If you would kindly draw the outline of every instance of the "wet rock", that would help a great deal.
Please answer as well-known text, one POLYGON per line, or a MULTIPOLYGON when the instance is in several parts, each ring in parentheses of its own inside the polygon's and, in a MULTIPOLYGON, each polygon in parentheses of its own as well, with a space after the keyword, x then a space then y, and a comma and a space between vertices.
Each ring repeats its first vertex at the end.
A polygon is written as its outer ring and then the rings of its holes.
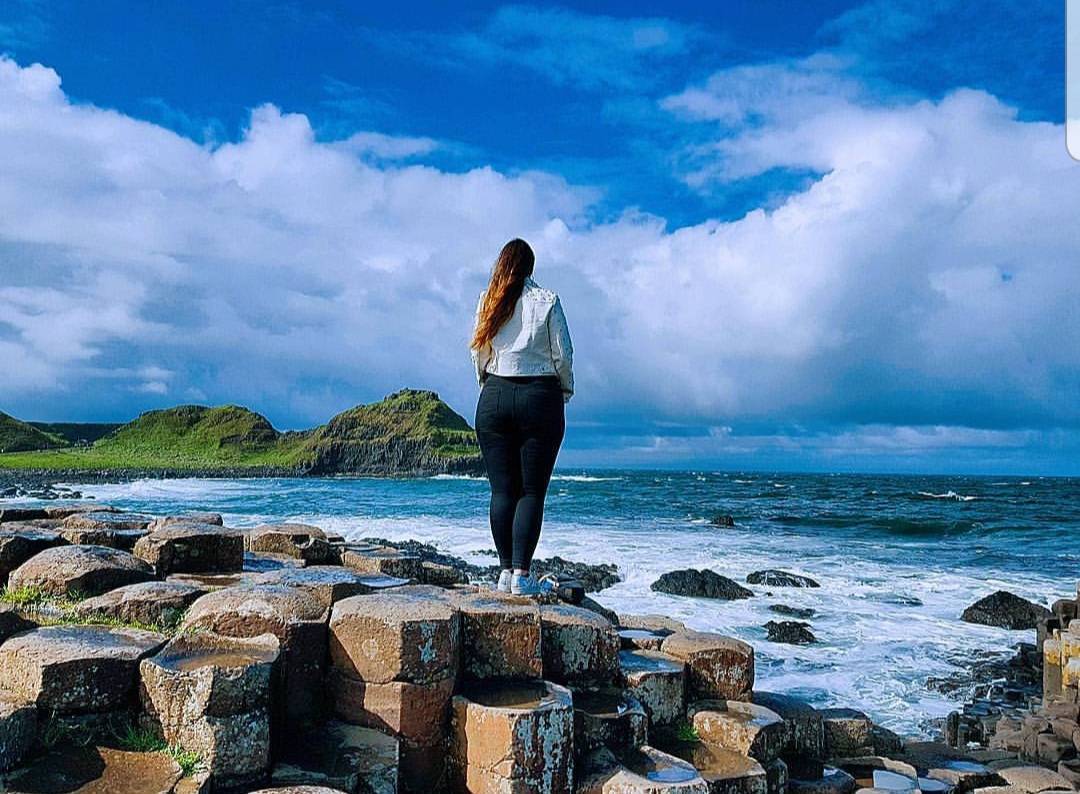
POLYGON ((173 574, 167 577, 165 581, 186 584, 208 591, 213 591, 240 585, 252 585, 259 584, 259 574, 248 572, 236 572, 223 574, 173 574))
POLYGON ((322 529, 311 525, 291 523, 262 525, 248 531, 244 537, 244 547, 246 551, 282 554, 300 559, 310 564, 333 564, 339 562, 337 552, 322 529))
POLYGON ((648 715, 641 703, 631 695, 617 688, 575 691, 573 697, 575 726, 574 751, 579 757, 601 747, 605 747, 615 752, 620 752, 636 748, 646 743, 648 728, 648 715))
POLYGON ((612 623, 601 616, 582 608, 564 604, 541 605, 543 678, 560 683, 575 685, 601 684, 610 683, 618 672, 619 637, 612 623))
POLYGON ((549 682, 514 682, 469 689, 453 698, 450 759, 453 779, 461 789, 475 792, 526 791, 536 794, 560 794, 571 790, 573 774, 573 710, 570 690, 549 682))
POLYGON ((858 710, 847 708, 828 708, 819 710, 822 721, 826 756, 830 758, 863 755, 866 748, 872 748, 872 722, 868 716, 858 710))
POLYGON ((767 794, 787 794, 789 776, 789 769, 787 764, 782 758, 778 758, 764 764, 763 765, 766 777, 766 784, 767 794))
POLYGON ((778 757, 783 750, 788 738, 786 725, 779 715, 763 706, 741 701, 706 701, 693 702, 687 709, 687 715, 702 741, 766 763, 778 757))
POLYGON ((134 554, 152 565, 160 577, 175 573, 204 573, 240 571, 244 561, 244 538, 241 532, 214 524, 202 523, 184 523, 174 522, 155 530, 138 540, 134 548, 134 554))
POLYGON ((393 681, 416 683, 431 683, 454 677, 458 668, 461 650, 461 618, 456 607, 440 589, 428 586, 394 588, 382 593, 348 598, 335 605, 330 620, 330 657, 332 666, 352 677, 368 683, 387 683, 393 681))
POLYGON ((681 759, 646 745, 618 756, 604 749, 593 752, 583 762, 576 794, 709 794, 709 788, 693 765, 681 759))
POLYGON ((753 648, 748 644, 739 640, 710 633, 689 631, 674 634, 665 639, 661 647, 662 651, 686 662, 688 690, 695 697, 705 699, 748 700, 753 689, 754 675, 754 659, 753 648))
POLYGON ((670 655, 656 651, 624 651, 619 654, 620 669, 628 692, 641 703, 649 715, 650 723, 659 726, 670 725, 683 718, 685 712, 686 692, 686 667, 682 661, 670 655))
POLYGON ((768 785, 765 770, 756 760, 734 751, 704 742, 683 743, 672 749, 675 754, 692 764, 706 784, 709 794, 767 794, 768 785))
POLYGON ((1051 616, 1050 610, 1006 591, 998 591, 979 600, 964 610, 960 618, 965 622, 1016 630, 1037 628, 1039 621, 1051 616))
MULTIPOLYGON (((316 786, 321 791, 363 792, 367 794, 398 794, 399 743, 397 739, 375 730, 334 721, 330 721, 292 737, 285 747, 271 774, 271 781, 275 787, 301 787, 298 792, 314 792, 316 786)), ((274 788, 274 794, 288 792, 290 788, 274 788)))
POLYGON ((890 756, 900 754, 904 748, 904 742, 903 738, 894 732, 888 729, 878 725, 873 725, 871 731, 871 744, 878 755, 890 756))
POLYGON ((6 771, 16 766, 26 756, 33 744, 37 726, 37 711, 34 703, 13 696, 0 691, 0 772, 6 771))
POLYGON ((659 650, 663 641, 669 634, 652 631, 645 629, 625 628, 618 631, 621 649, 659 650))
POLYGON ((391 547, 374 547, 349 544, 341 553, 342 564, 362 574, 375 574, 391 576, 415 581, 419 581, 424 575, 421 557, 400 551, 391 547))
POLYGON ((1010 786, 1030 794, 1051 790, 1068 790, 1072 787, 1067 780, 1057 772, 1040 766, 1017 766, 997 770, 998 774, 1010 786))
POLYGON ((259 575, 257 579, 257 583, 294 587, 304 590, 317 598, 328 608, 340 601, 355 596, 377 592, 406 584, 406 580, 385 581, 388 577, 362 575, 342 566, 330 565, 321 565, 301 568, 284 568, 259 575))
POLYGON ((92 511, 73 514, 64 519, 64 527, 72 529, 144 530, 145 530, 153 519, 153 516, 143 514, 107 511, 92 511))
POLYGON ((750 573, 746 578, 747 583, 772 587, 792 587, 817 588, 821 585, 811 577, 777 569, 765 569, 750 573))
POLYGON ((16 697, 33 702, 45 713, 62 714, 112 711, 125 707, 134 689, 139 661, 162 646, 166 640, 161 634, 141 630, 80 625, 40 627, 11 637, 0 648, 0 678, 6 690, 16 697))
POLYGON ((61 537, 58 533, 24 525, 6 525, 0 525, 0 588, 5 585, 11 572, 35 555, 46 549, 67 544, 66 540, 61 537))
POLYGON ((619 621, 619 616, 612 610, 605 607, 587 596, 584 596, 576 605, 582 608, 587 609, 600 615, 614 624, 617 625, 619 621))
POLYGON ((763 625, 767 632, 767 639, 772 642, 788 644, 804 645, 817 643, 817 639, 810 628, 810 624, 802 621, 770 621, 763 625))
POLYGON ((455 602, 460 610, 462 618, 462 671, 466 676, 478 679, 501 678, 540 678, 543 673, 543 660, 541 650, 542 631, 539 606, 533 599, 488 591, 455 595, 455 602))
POLYGON ((126 622, 135 622, 147 625, 169 626, 177 623, 187 608, 206 591, 199 588, 178 582, 147 581, 120 587, 98 596, 80 601, 75 608, 76 613, 85 618, 104 617, 126 622))
POLYGON ((147 533, 147 526, 153 517, 147 515, 116 512, 88 512, 71 515, 63 521, 59 528, 60 533, 69 543, 83 545, 96 545, 131 551, 137 541, 147 533))
POLYGON ((188 512, 183 514, 155 518, 148 524, 147 529, 151 532, 173 525, 182 524, 205 524, 223 526, 224 522, 221 514, 212 512, 188 512))
POLYGON ((765 707, 782 718, 787 728, 787 742, 785 748, 785 756, 798 757, 821 760, 824 756, 824 732, 821 714, 810 705, 794 697, 766 691, 754 691, 751 702, 765 707))
POLYGON ((131 752, 104 747, 67 745, 40 756, 31 763, 4 778, 3 783, 10 794, 37 794, 47 792, 71 792, 81 794, 166 794, 172 791, 183 773, 177 763, 164 752, 131 752))
POLYGON ((808 780, 791 778, 788 783, 789 794, 850 794, 856 790, 856 781, 851 775, 840 769, 826 767, 824 775, 820 778, 808 780))
POLYGON ((709 518, 709 523, 714 526, 723 527, 735 527, 735 521, 733 516, 729 514, 715 514, 709 518))
POLYGON ((279 641, 271 634, 245 639, 203 632, 175 637, 156 656, 142 660, 140 694, 147 723, 171 745, 178 745, 198 754, 207 767, 215 787, 233 786, 258 780, 267 770, 270 757, 270 712, 272 677, 279 654, 279 641))
POLYGON ((653 591, 674 595, 731 600, 749 598, 753 596, 753 592, 730 579, 709 570, 685 569, 665 573, 650 586, 653 591))
POLYGON ((781 615, 803 619, 813 618, 817 611, 811 608, 801 608, 783 604, 774 604, 769 606, 769 610, 773 612, 781 615))
MULTIPOLYGON (((614 585, 621 581, 616 565, 608 563, 593 564, 571 561, 555 555, 549 558, 537 559, 532 562, 531 570, 535 576, 552 575, 558 580, 576 580, 582 584, 586 592, 598 592, 614 585)), ((494 565, 493 572, 497 578, 498 567, 494 565)))
POLYGON ((145 562, 126 552, 102 546, 59 546, 42 551, 10 573, 8 585, 12 588, 36 588, 53 596, 95 596, 117 587, 153 579, 153 569, 145 562))
POLYGON ((303 568, 307 566, 306 562, 302 559, 283 554, 244 551, 243 570, 245 572, 262 574, 285 569, 303 568))
POLYGON ((203 629, 227 636, 240 637, 255 637, 266 632, 275 635, 282 645, 281 669, 284 713, 288 720, 301 720, 318 716, 322 706, 322 682, 327 640, 327 610, 320 601, 311 595, 295 588, 270 585, 240 585, 208 593, 196 600, 185 615, 182 629, 203 629))

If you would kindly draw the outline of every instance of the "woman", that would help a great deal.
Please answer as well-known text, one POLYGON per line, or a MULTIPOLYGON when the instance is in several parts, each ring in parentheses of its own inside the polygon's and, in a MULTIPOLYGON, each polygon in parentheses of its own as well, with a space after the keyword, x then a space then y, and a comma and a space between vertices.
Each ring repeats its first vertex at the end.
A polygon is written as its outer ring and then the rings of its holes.
POLYGON ((546 492, 564 432, 564 405, 573 395, 572 348, 568 328, 558 296, 533 282, 534 253, 525 241, 515 238, 502 247, 487 289, 480 294, 471 349, 478 382, 482 387, 475 415, 476 430, 491 489, 490 524, 501 567, 497 590, 533 596, 541 591, 529 568, 540 535, 546 492))

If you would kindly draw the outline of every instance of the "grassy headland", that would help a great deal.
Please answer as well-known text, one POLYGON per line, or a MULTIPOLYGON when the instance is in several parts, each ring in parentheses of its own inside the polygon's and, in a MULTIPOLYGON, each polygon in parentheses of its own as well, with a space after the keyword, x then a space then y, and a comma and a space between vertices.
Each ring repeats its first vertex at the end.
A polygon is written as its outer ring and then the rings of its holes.
POLYGON ((475 435, 469 425, 432 391, 403 389, 376 403, 357 406, 334 417, 328 424, 302 432, 278 432, 265 417, 244 407, 232 405, 213 407, 187 405, 147 412, 87 445, 76 446, 68 439, 81 433, 78 425, 68 424, 63 437, 0 413, 0 451, 0 470, 70 472, 137 471, 201 474, 227 473, 326 474, 365 474, 388 475, 478 471, 480 462, 475 435))

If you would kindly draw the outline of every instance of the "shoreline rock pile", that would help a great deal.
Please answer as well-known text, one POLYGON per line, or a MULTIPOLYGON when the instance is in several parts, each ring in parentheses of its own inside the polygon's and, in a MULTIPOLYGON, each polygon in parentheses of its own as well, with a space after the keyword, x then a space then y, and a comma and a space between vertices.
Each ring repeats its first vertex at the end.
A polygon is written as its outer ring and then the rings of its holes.
MULTIPOLYGON (((0 677, 0 791, 206 794, 210 792, 492 792, 551 794, 851 794, 858 789, 959 793, 1008 784, 1030 792, 1043 790, 1034 768, 1006 751, 959 752, 943 745, 908 743, 852 709, 816 709, 789 695, 755 690, 755 650, 739 639, 698 631, 663 616, 614 614, 586 598, 579 604, 501 594, 468 582, 454 562, 376 542, 350 543, 313 525, 275 524, 244 530, 225 527, 217 514, 150 517, 95 506, 6 511, 0 520, 0 677)), ((1080 645, 1060 624, 1047 630, 1047 653, 1057 647, 1060 687, 1074 686, 1080 645)), ((792 586, 813 586, 768 570, 761 577, 792 586)), ((1036 751, 1059 724, 1047 718, 1051 730, 1037 732, 1036 751)))

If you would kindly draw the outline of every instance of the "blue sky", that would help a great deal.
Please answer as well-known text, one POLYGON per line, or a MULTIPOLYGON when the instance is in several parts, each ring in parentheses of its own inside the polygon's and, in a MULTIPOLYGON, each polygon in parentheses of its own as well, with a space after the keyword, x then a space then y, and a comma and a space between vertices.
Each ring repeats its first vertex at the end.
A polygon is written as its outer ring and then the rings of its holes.
POLYGON ((435 388, 468 417, 476 397, 463 350, 475 297, 500 242, 520 233, 538 249, 538 280, 563 294, 579 354, 579 394, 571 405, 564 465, 720 466, 794 469, 1080 473, 1077 236, 1067 209, 1080 198, 1080 173, 1064 152, 1063 4, 929 2, 701 3, 575 5, 282 3, 96 3, 13 0, 0 13, 0 278, 0 349, 17 375, 0 382, 0 408, 25 418, 113 420, 175 402, 241 402, 264 412, 279 427, 303 427, 405 384, 435 388))

